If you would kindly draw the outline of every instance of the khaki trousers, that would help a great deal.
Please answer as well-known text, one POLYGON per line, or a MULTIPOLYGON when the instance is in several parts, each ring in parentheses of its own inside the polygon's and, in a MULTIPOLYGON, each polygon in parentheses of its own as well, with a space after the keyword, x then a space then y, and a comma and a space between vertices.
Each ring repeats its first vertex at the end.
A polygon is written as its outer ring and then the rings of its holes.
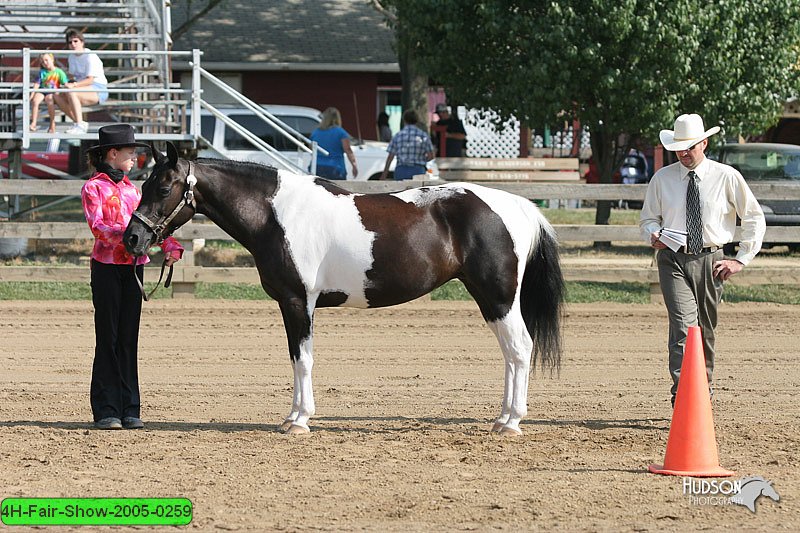
POLYGON ((669 371, 673 381, 671 392, 674 398, 677 390, 686 339, 689 326, 699 325, 701 329, 709 389, 711 387, 715 355, 715 329, 718 317, 717 310, 723 291, 723 281, 713 276, 713 263, 724 258, 723 250, 693 255, 673 251, 667 248, 658 252, 657 257, 660 285, 669 316, 669 337, 668 341, 669 359, 669 371))

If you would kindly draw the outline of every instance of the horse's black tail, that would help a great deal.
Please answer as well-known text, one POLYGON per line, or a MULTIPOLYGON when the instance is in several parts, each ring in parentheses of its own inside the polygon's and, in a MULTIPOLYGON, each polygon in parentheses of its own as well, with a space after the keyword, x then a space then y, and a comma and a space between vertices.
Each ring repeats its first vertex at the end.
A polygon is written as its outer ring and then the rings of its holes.
POLYGON ((559 258, 558 244, 550 226, 544 221, 540 228, 540 235, 533 251, 528 260, 523 277, 521 289, 520 302, 522 315, 534 343, 532 368, 535 369, 537 358, 543 370, 560 371, 561 350, 561 325, 562 311, 565 289, 559 258))

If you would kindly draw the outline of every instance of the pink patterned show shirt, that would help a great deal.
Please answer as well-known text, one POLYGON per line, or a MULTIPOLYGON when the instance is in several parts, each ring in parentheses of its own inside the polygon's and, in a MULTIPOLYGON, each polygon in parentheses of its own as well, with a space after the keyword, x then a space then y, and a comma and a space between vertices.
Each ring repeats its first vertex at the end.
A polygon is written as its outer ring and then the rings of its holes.
MULTIPOLYGON (((141 194, 126 176, 117 185, 104 173, 96 172, 83 186, 81 196, 86 219, 95 239, 91 258, 103 264, 132 264, 133 256, 128 253, 122 242, 122 238, 133 213, 140 203, 141 194)), ((169 237, 160 245, 165 254, 169 254, 177 260, 181 258, 184 249, 174 237, 169 237)), ((148 263, 150 259, 146 254, 136 259, 139 265, 148 263)))

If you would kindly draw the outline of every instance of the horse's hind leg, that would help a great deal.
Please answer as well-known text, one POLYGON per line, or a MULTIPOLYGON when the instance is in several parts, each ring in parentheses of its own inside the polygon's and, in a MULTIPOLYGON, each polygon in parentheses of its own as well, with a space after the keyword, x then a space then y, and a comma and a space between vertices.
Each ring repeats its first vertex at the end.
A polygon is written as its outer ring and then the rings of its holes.
POLYGON ((472 278, 465 276, 460 278, 476 301, 487 324, 498 340, 504 359, 504 391, 501 411, 492 428, 492 432, 498 432, 505 435, 520 435, 519 421, 527 414, 527 392, 533 343, 520 310, 520 288, 513 275, 507 272, 491 276, 492 272, 484 269, 472 278), (505 278, 505 283, 496 284, 496 278, 505 278))
POLYGON ((505 377, 503 403, 500 416, 496 420, 492 428, 492 432, 498 432, 505 435, 518 435, 522 434, 519 424, 521 420, 527 413, 527 397, 531 358, 533 343, 519 309, 519 303, 515 302, 508 314, 500 319, 486 322, 498 339, 505 361, 505 377))
POLYGON ((294 387, 292 407, 290 413, 280 427, 282 431, 291 434, 305 433, 309 432, 308 421, 315 412, 315 405, 312 380, 313 356, 313 304, 308 307, 302 299, 296 298, 280 303, 289 346, 289 350, 292 361, 294 380, 294 387))
MULTIPOLYGON (((506 350, 501 350, 504 358, 504 387, 502 404, 500 416, 495 421, 491 429, 492 433, 499 433, 511 416, 511 407, 513 400, 513 388, 514 366, 512 360, 509 359, 506 350)), ((487 320, 487 324, 491 330, 499 339, 497 326, 495 322, 487 320)))

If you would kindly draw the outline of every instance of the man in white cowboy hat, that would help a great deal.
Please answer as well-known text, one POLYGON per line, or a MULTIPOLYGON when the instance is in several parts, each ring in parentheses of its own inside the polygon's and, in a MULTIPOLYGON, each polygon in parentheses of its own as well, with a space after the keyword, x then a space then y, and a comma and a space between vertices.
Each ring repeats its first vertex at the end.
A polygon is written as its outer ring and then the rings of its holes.
POLYGON ((721 130, 718 126, 706 130, 701 117, 696 114, 683 114, 676 119, 673 130, 661 130, 660 140, 666 150, 675 152, 679 161, 656 172, 649 184, 640 219, 642 235, 650 246, 656 249, 660 283, 669 318, 669 369, 673 382, 671 391, 673 407, 679 378, 688 326, 701 326, 709 387, 712 381, 715 353, 714 348, 717 308, 722 296, 723 282, 743 269, 760 250, 765 230, 765 219, 759 204, 739 172, 734 168, 706 158, 704 153, 708 145, 708 138, 721 130), (736 259, 724 258, 722 247, 733 240, 737 215, 741 220, 741 238, 736 259), (683 234, 687 243, 681 245, 683 234), (677 239, 668 239, 670 233, 677 239))

